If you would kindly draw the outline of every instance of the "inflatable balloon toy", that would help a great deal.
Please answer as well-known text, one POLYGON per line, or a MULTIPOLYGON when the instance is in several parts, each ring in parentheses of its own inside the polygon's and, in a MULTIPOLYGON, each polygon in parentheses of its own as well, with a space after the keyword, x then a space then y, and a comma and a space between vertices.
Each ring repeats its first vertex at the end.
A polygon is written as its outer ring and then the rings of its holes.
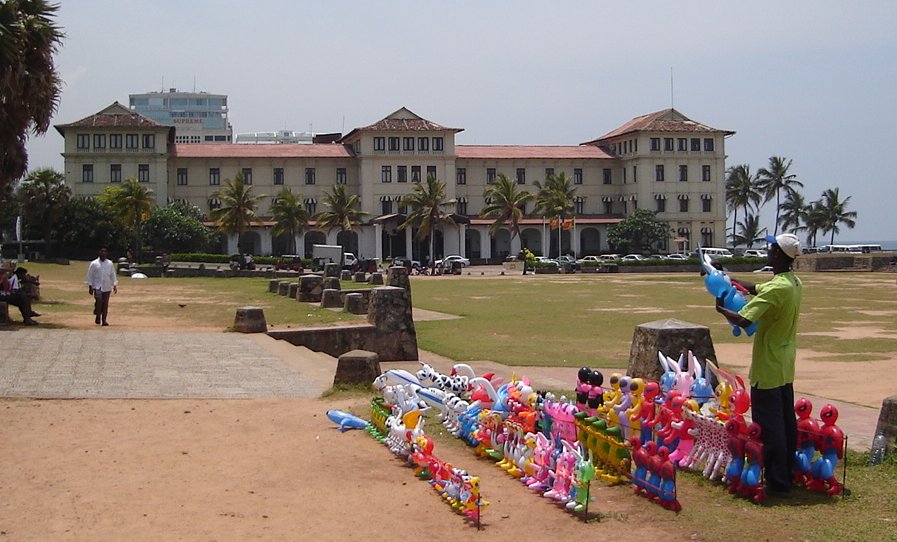
POLYGON ((821 455, 811 465, 811 480, 807 485, 808 489, 816 491, 823 491, 830 495, 835 495, 843 492, 843 485, 835 478, 835 472, 839 459, 843 458, 844 438, 843 432, 836 424, 838 417, 838 409, 830 404, 826 404, 820 412, 820 418, 823 424, 819 432, 817 448, 821 455))
MULTIPOLYGON (((706 290, 717 299, 722 299, 724 307, 736 313, 748 303, 745 297, 747 292, 743 287, 721 270, 714 267, 709 255, 705 255, 699 245, 697 252, 701 267, 701 273, 704 277, 704 282, 706 290)), ((758 323, 754 322, 744 330, 749 337, 755 333, 758 323)), ((733 336, 740 336, 742 330, 739 326, 731 324, 733 336)))
POLYGON ((759 503, 766 499, 766 493, 762 483, 762 471, 764 467, 763 456, 763 447, 760 437, 762 430, 760 425, 754 422, 748 426, 747 433, 748 439, 745 445, 745 457, 746 459, 739 486, 739 493, 744 496, 750 498, 755 503, 759 503))
POLYGON ((806 485, 810 480, 811 465, 816 452, 816 443, 820 430, 818 422, 810 417, 812 412, 812 404, 807 398, 800 398, 795 404, 795 412, 798 418, 797 425, 797 442, 793 472, 793 482, 797 485, 806 485))
POLYGON ((327 417, 333 422, 339 426, 338 428, 341 433, 351 429, 367 429, 369 425, 369 422, 355 415, 336 409, 327 410, 327 417))

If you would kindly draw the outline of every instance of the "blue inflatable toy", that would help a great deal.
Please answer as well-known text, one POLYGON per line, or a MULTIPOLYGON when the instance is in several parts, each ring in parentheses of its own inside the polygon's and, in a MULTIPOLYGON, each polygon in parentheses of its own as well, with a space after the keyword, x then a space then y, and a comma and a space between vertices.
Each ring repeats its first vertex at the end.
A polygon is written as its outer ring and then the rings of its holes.
MULTIPOLYGON (((709 256, 705 255, 699 246, 696 251, 701 264, 702 272, 705 276, 704 281, 706 290, 716 298, 722 298, 724 307, 736 313, 747 304, 744 292, 737 287, 727 274, 713 266, 709 256)), ((755 322, 745 329, 748 336, 753 335, 759 323, 755 322)), ((732 324, 732 332, 734 336, 740 336, 742 329, 738 326, 732 324)))
POLYGON ((351 429, 364 429, 368 427, 369 422, 354 415, 337 409, 332 409, 327 411, 327 416, 330 420, 338 425, 341 432, 351 429))

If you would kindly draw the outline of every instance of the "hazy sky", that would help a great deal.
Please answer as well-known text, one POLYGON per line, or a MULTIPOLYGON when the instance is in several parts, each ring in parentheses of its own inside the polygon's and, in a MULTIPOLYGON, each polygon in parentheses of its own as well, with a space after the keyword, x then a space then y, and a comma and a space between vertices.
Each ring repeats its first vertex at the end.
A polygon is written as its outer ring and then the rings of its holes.
MULTIPOLYGON (((825 189, 837 187, 859 216, 855 230, 843 229, 836 241, 897 239, 895 159, 897 132, 897 1, 650 2, 350 1, 62 0, 58 21, 67 35, 56 62, 65 84, 54 124, 74 122, 118 101, 127 105, 129 94, 172 88, 229 95, 230 120, 236 132, 279 130, 348 131, 374 122, 403 106, 438 124, 464 129, 455 140, 460 144, 574 145, 601 136, 634 117, 673 106, 692 119, 737 133, 726 141, 727 166, 747 162, 755 172, 774 154, 794 159, 790 172, 804 182, 807 201, 817 199, 825 189)), ((62 137, 52 128, 47 136, 29 141, 30 166, 62 168, 62 137)), ((771 230, 774 211, 770 202, 762 215, 771 230)))

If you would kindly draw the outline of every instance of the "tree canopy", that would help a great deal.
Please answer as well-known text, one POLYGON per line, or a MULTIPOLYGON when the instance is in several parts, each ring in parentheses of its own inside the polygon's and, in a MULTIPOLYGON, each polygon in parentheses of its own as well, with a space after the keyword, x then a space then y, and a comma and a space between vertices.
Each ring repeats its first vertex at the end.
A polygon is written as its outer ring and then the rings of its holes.
POLYGON ((329 231, 338 228, 342 231, 350 231, 361 222, 362 217, 369 214, 360 210, 360 197, 356 194, 349 194, 344 184, 335 184, 331 191, 324 195, 324 203, 325 209, 315 215, 318 228, 329 231))
POLYGON ((443 224, 456 224, 450 215, 456 202, 447 198, 446 183, 429 174, 424 183, 415 183, 412 192, 405 196, 402 201, 402 205, 407 207, 411 210, 406 219, 398 228, 404 230, 414 226, 418 226, 417 239, 429 239, 429 256, 431 268, 435 269, 434 240, 434 235, 437 229, 443 224))
POLYGON ((525 190, 519 190, 515 181, 500 172, 493 182, 486 187, 484 191, 485 205, 481 211, 479 216, 495 219, 489 229, 491 235, 495 236, 502 227, 507 225, 510 230, 512 239, 520 234, 519 223, 525 212, 526 203, 533 199, 534 195, 525 190))
POLYGON ((65 183, 64 175, 52 169, 39 169, 31 172, 19 186, 18 195, 26 228, 32 231, 39 231, 45 243, 45 254, 52 254, 53 230, 63 215, 71 195, 71 190, 65 183))
POLYGON ((211 218, 215 221, 219 231, 227 235, 236 235, 239 243, 239 239, 249 226, 252 220, 257 218, 256 208, 259 200, 266 196, 252 194, 252 186, 245 184, 242 172, 238 172, 233 181, 226 179, 221 190, 214 192, 213 196, 221 200, 221 206, 211 212, 211 218))
POLYGON ((618 250, 625 252, 634 252, 649 253, 654 251, 654 247, 670 238, 672 231, 669 225, 656 219, 656 212, 645 209, 638 209, 618 223, 608 229, 608 242, 618 250))

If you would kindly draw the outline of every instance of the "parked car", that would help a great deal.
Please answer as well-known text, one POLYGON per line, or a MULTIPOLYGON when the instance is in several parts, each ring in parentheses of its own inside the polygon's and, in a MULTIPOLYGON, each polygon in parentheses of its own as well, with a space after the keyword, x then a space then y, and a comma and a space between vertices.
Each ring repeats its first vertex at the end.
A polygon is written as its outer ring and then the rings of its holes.
POLYGON ((543 256, 539 256, 535 258, 535 261, 540 263, 541 264, 546 264, 550 266, 553 266, 558 267, 559 265, 557 261, 543 256))
POLYGON ((449 265, 450 266, 452 262, 457 261, 461 263, 462 267, 470 267, 470 259, 462 257, 458 255, 451 255, 440 260, 436 260, 435 264, 437 267, 449 265))
POLYGON ((746 249, 743 255, 746 257, 756 257, 767 258, 767 251, 764 249, 746 249))
POLYGON ((349 252, 344 252, 343 257, 343 269, 354 270, 355 266, 358 261, 356 257, 353 253, 349 252))
POLYGON ((401 257, 397 257, 392 260, 392 266, 400 266, 407 267, 406 262, 410 261, 412 270, 420 273, 421 269, 421 265, 420 261, 416 260, 410 260, 401 257))
POLYGON ((649 259, 656 260, 665 260, 667 259, 667 255, 661 254, 654 254, 647 258, 649 259))
POLYGON ((637 254, 628 254, 621 259, 624 261, 639 261, 646 260, 646 259, 643 255, 637 254))
POLYGON ((281 256, 275 265, 275 269, 280 270, 303 271, 302 257, 300 255, 290 254, 286 254, 281 256))
POLYGON ((598 257, 603 261, 606 262, 621 260, 622 256, 618 254, 604 254, 598 257))
POLYGON ((689 259, 690 256, 685 254, 678 253, 674 253, 667 256, 667 259, 672 260, 685 260, 689 259))
POLYGON ((762 267, 753 271, 755 273, 767 273, 765 272, 772 273, 773 271, 773 267, 768 265, 763 267, 762 267))
POLYGON ((598 256, 593 255, 589 255, 577 260, 576 259, 576 264, 581 267, 584 262, 588 265, 600 265, 604 261, 598 256))

